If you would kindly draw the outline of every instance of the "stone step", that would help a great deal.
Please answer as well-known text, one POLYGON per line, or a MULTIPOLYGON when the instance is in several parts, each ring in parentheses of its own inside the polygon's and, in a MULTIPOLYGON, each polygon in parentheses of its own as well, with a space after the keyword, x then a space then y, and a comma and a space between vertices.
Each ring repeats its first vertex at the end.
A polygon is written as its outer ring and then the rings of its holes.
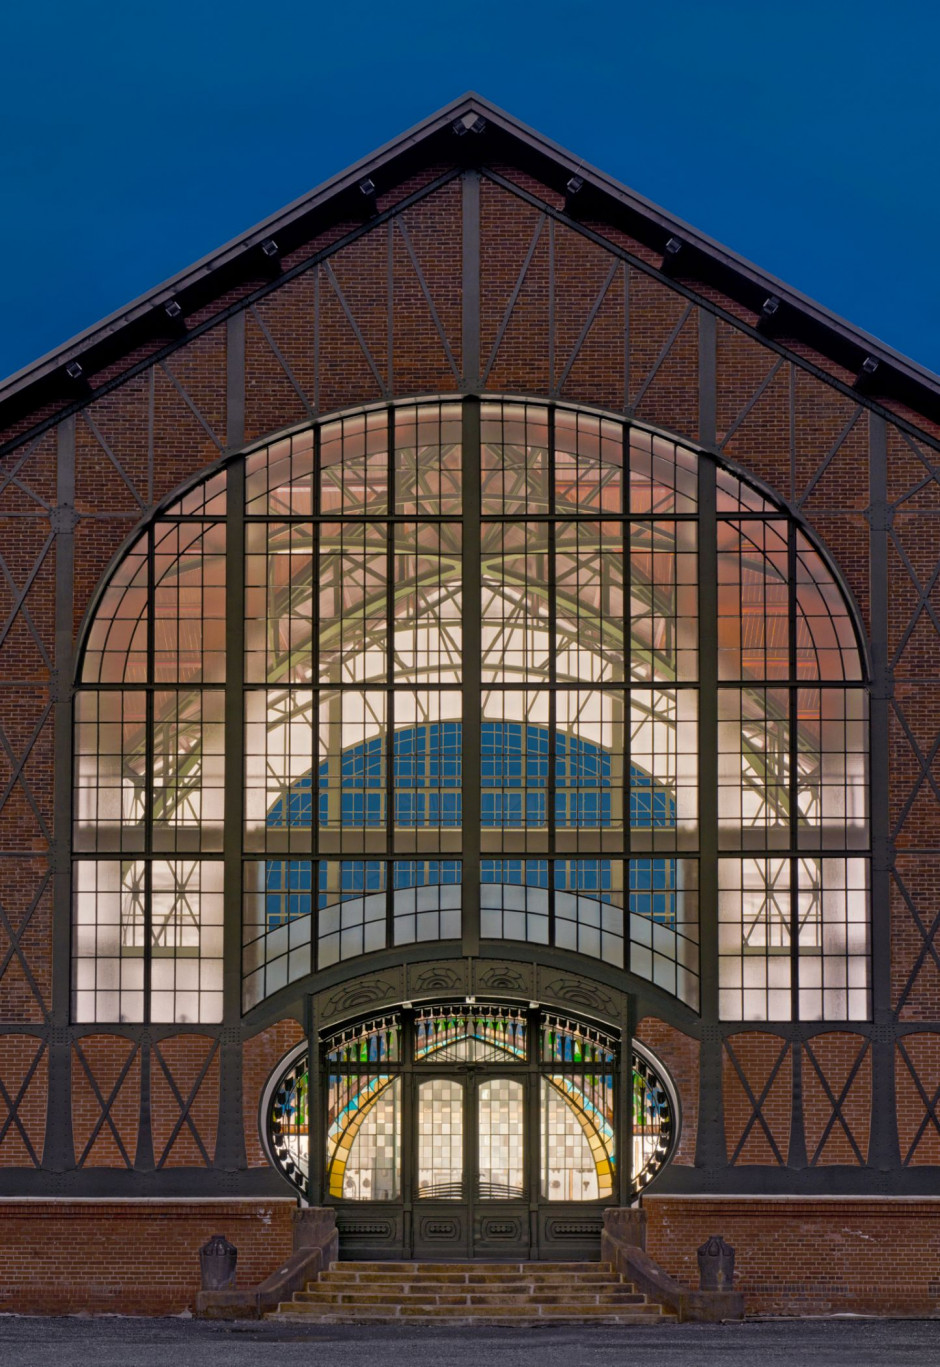
POLYGON ((555 1295, 545 1295, 526 1293, 514 1290, 459 1294, 438 1293, 422 1289, 401 1293, 343 1292, 338 1294, 327 1290, 310 1289, 295 1294, 295 1302, 303 1304, 350 1306, 359 1305, 407 1305, 419 1304, 441 1306, 482 1305, 593 1305, 597 1304, 642 1305, 646 1302, 643 1295, 627 1290, 611 1289, 596 1293, 580 1292, 575 1289, 555 1295))
POLYGON ((663 1315, 661 1307, 654 1305, 617 1308, 604 1305, 590 1306, 559 1304, 545 1307, 519 1306, 464 1306, 450 1307, 402 1306, 395 1310, 389 1306, 338 1307, 334 1305, 311 1305, 291 1301, 281 1305, 276 1313, 268 1318, 309 1322, 354 1324, 358 1322, 383 1323, 408 1323, 435 1322, 505 1324, 523 1325, 548 1321, 635 1324, 660 1324, 675 1317, 663 1315))
POLYGON ((497 1273, 428 1273, 423 1276, 412 1273, 375 1273, 351 1274, 345 1271, 329 1270, 322 1275, 318 1284, 341 1286, 373 1286, 377 1287, 407 1285, 420 1281, 442 1286, 469 1286, 502 1285, 508 1282, 535 1286, 600 1285, 619 1281, 614 1273, 584 1274, 574 1277, 570 1274, 555 1273, 541 1274, 511 1272, 497 1273))
POLYGON ((572 1292, 595 1294, 610 1290, 635 1291, 634 1285, 618 1279, 598 1280, 587 1282, 555 1282, 548 1284, 536 1283, 525 1280, 486 1281, 473 1283, 462 1282, 458 1283, 424 1279, 416 1279, 411 1281, 401 1281, 357 1283, 320 1280, 307 1282, 302 1290, 324 1292, 330 1294, 363 1294, 392 1295, 418 1292, 439 1295, 460 1295, 489 1293, 541 1295, 554 1295, 572 1292))
POLYGON ((442 1261, 403 1261, 365 1260, 361 1261, 339 1260, 331 1264, 331 1271, 395 1273, 403 1272, 422 1275, 428 1273, 490 1273, 504 1275, 510 1272, 525 1274, 548 1272, 571 1274, 604 1272, 612 1274, 613 1268, 609 1262, 577 1261, 564 1262, 516 1261, 489 1262, 470 1260, 446 1262, 442 1261))
MULTIPOLYGON (((447 1319, 413 1316, 406 1321, 385 1316, 372 1316, 368 1317, 333 1315, 320 1317, 315 1322, 317 1326, 332 1327, 353 1327, 364 1324, 380 1327, 407 1324, 409 1328, 442 1327, 465 1329, 493 1328, 522 1329, 537 1328, 552 1324, 562 1327, 576 1326, 585 1322, 578 1314, 567 1314, 509 1318, 493 1313, 486 1321, 456 1317, 447 1319)), ((675 1316, 661 1316, 653 1320, 625 1314, 609 1314, 591 1319, 590 1324, 608 1327, 629 1327, 675 1323, 675 1316)), ((311 1323, 302 1316, 287 1314, 266 1316, 281 1325, 311 1323)))
POLYGON ((675 1318, 650 1301, 606 1263, 560 1262, 551 1263, 433 1262, 375 1262, 342 1261, 333 1264, 319 1279, 309 1284, 268 1318, 332 1324, 368 1323, 534 1325, 548 1321, 556 1323, 655 1324, 675 1318))

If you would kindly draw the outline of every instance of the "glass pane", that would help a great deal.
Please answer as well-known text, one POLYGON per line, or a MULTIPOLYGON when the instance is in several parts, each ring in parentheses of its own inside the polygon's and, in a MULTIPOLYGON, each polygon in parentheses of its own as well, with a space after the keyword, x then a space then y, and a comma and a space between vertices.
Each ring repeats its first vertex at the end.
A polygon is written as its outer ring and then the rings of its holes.
POLYGON ((697 459, 694 453, 663 438, 633 427, 630 432, 629 470, 630 510, 636 514, 694 514, 697 510, 697 459))
POLYGON ((481 406, 481 506, 484 514, 508 515, 545 514, 549 509, 548 486, 548 414, 545 408, 533 405, 488 403, 481 406))
POLYGON ((462 426, 460 405, 431 405, 398 409, 395 415, 395 512, 403 515, 458 514, 461 507, 461 446, 462 426))
POLYGON ((507 1060, 525 1061, 526 1018, 520 1008, 464 1005, 421 1008, 417 1013, 415 1025, 415 1062, 481 1062, 507 1060))
POLYGON ((543 1017, 540 1030, 540 1055, 542 1062, 567 1065, 612 1066, 614 1062, 616 1045, 613 1037, 596 1028, 574 1020, 547 1013, 543 1017))
POLYGON ((250 455, 246 461, 246 488, 245 507, 248 516, 283 515, 308 516, 312 510, 313 432, 307 431, 277 442, 250 455))
POLYGON ((481 577, 481 628, 482 676, 485 681, 522 681, 548 677, 548 661, 551 648, 548 594, 548 524, 513 522, 483 523, 481 531, 482 556, 481 577))
MULTIPOLYGON (((392 610, 390 630, 393 644, 393 681, 399 684, 418 684, 425 681, 459 683, 461 678, 462 648, 462 560, 461 529, 459 524, 430 524, 415 521, 397 524, 394 529, 394 569, 390 595, 392 610)), ((344 578, 343 590, 348 596, 348 586, 344 578)))
POLYGON ((132 852, 145 849, 147 712, 145 693, 138 691, 84 691, 75 695, 73 843, 76 850, 132 852))
POLYGON ((401 1078, 396 1078, 377 1092, 362 1116, 346 1162, 343 1184, 343 1198, 353 1200, 389 1200, 398 1197, 400 1189, 401 1147, 401 1078))
POLYGON ((246 529, 245 584, 245 671, 248 682, 290 683, 309 683, 312 678, 312 602, 315 584, 313 526, 309 523, 249 523, 246 529))
POLYGON ((742 522, 718 522, 718 674, 720 679, 786 679, 790 671, 788 648, 790 595, 788 583, 788 524, 783 521, 752 521, 742 522))
POLYGON ((222 1016, 223 865, 219 862, 182 859, 152 861, 149 866, 149 886, 143 864, 129 865, 141 875, 124 874, 125 907, 129 915, 125 931, 134 935, 145 918, 144 907, 149 900, 151 968, 151 1019, 155 1022, 219 1022, 222 1016))
POLYGON ((317 572, 319 625, 317 636, 320 681, 336 683, 381 680, 387 676, 388 607, 388 553, 386 524, 376 522, 345 522, 341 523, 321 523, 319 529, 319 564, 317 572))
POLYGON ((221 523, 156 523, 153 531, 154 677, 156 682, 183 683, 198 681, 218 683, 225 680, 225 594, 225 526, 221 523))
POLYGON ((459 938, 461 925, 461 864, 459 860, 397 860, 392 867, 393 894, 394 944, 453 939, 459 938))
POLYGON ((555 554, 553 565, 555 588, 555 674, 559 681, 606 683, 623 681, 625 665, 623 632, 625 609, 624 531, 621 523, 581 521, 557 522, 555 530, 555 554))
POLYGON ((339 1030, 324 1041, 324 1048, 330 1065, 354 1066, 358 1064, 396 1062, 400 1061, 400 1040, 401 1028, 398 1013, 394 1013, 339 1030))
POLYGON ((336 1198, 382 1200, 397 1197, 400 1189, 401 1144, 401 1079, 382 1074, 344 1074, 330 1075, 328 1101, 327 1160, 329 1195, 336 1198))
POLYGON ((418 1091, 418 1174, 417 1193, 419 1197, 437 1199, 460 1199, 463 1195, 463 1089, 458 1083, 440 1078, 422 1083, 418 1091))
POLYGON ((365 511, 371 515, 387 513, 388 509, 388 415, 383 409, 363 414, 353 414, 325 425, 321 428, 320 461, 320 506, 323 513, 353 514, 365 511))
POLYGON ((623 437, 621 423, 591 415, 560 409, 555 412, 555 496, 557 511, 620 513, 623 509, 623 437))
POLYGON ((796 532, 796 654, 797 672, 800 679, 811 679, 860 681, 862 677, 861 658, 851 617, 842 591, 819 554, 810 544, 801 531, 796 532))
POLYGON ((478 1140, 479 1152, 478 1193, 482 1199, 519 1199, 525 1196, 524 1171, 524 1090, 521 1081, 502 1078, 482 1083, 478 1095, 478 1140))
POLYGON ((634 1052, 633 1061, 634 1106, 633 1119, 633 1181, 635 1190, 644 1187, 662 1166, 669 1154, 673 1140, 675 1121, 672 1102, 664 1082, 648 1059, 638 1052, 634 1052))
POLYGON ((277 1163, 286 1176, 301 1190, 305 1190, 309 1169, 309 1131, 307 1058, 305 1050, 282 1075, 273 1094, 269 1119, 269 1131, 271 1144, 277 1163))
MULTIPOLYGON (((587 1098, 571 1078, 553 1077, 541 1080, 541 1192, 544 1199, 555 1201, 594 1200, 612 1193, 612 1169, 605 1140, 612 1140, 612 1135, 599 1133, 597 1121, 601 1119, 590 1108, 587 1098)), ((608 1129, 606 1121, 600 1121, 604 1130, 608 1129)))
POLYGON ((693 681, 697 675, 698 630, 697 625, 697 583, 696 528, 694 523, 658 522, 634 522, 630 529, 630 548, 631 676, 638 681, 693 681))
POLYGON ((83 683, 143 683, 147 681, 147 640, 149 619, 148 596, 149 575, 148 568, 149 533, 145 533, 131 548, 115 571, 100 600, 87 636, 82 673, 83 683))
POLYGON ((152 741, 153 750, 152 811, 152 843, 155 851, 221 851, 223 843, 224 799, 224 693, 220 690, 192 690, 155 691, 153 696, 152 741))

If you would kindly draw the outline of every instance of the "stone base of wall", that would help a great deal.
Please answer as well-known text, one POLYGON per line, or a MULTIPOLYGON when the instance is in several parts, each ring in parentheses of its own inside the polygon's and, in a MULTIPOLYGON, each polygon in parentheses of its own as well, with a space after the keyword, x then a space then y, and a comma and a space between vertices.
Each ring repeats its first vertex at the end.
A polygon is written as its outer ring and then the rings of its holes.
POLYGON ((199 1249, 213 1233, 223 1233, 238 1249, 237 1286, 256 1286, 292 1254, 291 1215, 296 1203, 291 1199, 200 1200, 80 1200, 52 1199, 0 1199, 0 1311, 33 1314, 113 1313, 155 1315, 193 1310, 200 1285, 199 1249))
MULTIPOLYGON (((744 1292, 748 1315, 821 1315, 845 1312, 910 1316, 940 1315, 940 1198, 651 1197, 645 1197, 647 1253, 670 1275, 692 1289, 698 1286, 697 1248, 712 1234, 720 1234, 737 1249, 734 1290, 744 1292)), ((0 1199, 0 1312, 43 1314, 94 1313, 175 1314, 194 1309, 200 1282, 198 1250, 211 1234, 222 1233, 239 1249, 237 1286, 252 1288, 289 1259, 292 1251, 292 1199, 158 1200, 23 1199, 0 1199)))
POLYGON ((647 1213, 646 1250, 672 1277, 694 1288, 698 1285, 697 1249, 710 1235, 719 1234, 736 1249, 734 1289, 744 1293, 747 1315, 824 1315, 844 1312, 909 1316, 940 1315, 940 1198, 650 1197, 642 1202, 647 1213))

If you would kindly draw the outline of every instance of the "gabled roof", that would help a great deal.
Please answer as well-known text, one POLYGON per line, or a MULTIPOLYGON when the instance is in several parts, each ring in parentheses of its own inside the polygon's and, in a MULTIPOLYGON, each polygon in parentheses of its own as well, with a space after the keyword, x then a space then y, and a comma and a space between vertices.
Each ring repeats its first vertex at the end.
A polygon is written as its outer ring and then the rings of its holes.
POLYGON ((696 283, 718 292, 753 313, 755 328, 768 296, 779 300, 775 324, 778 335, 809 347, 859 378, 858 388, 866 393, 900 403, 940 422, 940 378, 793 289, 471 92, 466 94, 235 239, 0 383, 0 428, 43 406, 59 404, 65 409, 92 397, 95 373, 118 364, 123 356, 162 337, 168 349, 184 344, 190 334, 169 324, 164 305, 174 300, 181 304, 183 318, 208 308, 225 293, 272 273, 261 244, 275 241, 281 258, 334 223, 363 216, 360 182, 368 175, 380 194, 427 167, 440 164, 514 165, 561 194, 574 174, 584 183, 577 194, 577 219, 610 224, 666 259, 666 243, 674 238, 681 242, 681 279, 687 292, 694 294, 696 283), (65 369, 76 360, 81 365, 80 390, 65 369), (469 135, 454 136, 458 122, 469 135))

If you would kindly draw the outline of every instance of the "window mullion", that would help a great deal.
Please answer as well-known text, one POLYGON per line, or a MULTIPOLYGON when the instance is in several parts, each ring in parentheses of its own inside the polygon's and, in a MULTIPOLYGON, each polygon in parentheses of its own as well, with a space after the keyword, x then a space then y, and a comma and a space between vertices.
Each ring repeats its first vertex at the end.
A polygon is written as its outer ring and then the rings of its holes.
POLYGON ((798 686, 797 657, 797 583, 796 526, 789 520, 787 528, 788 678, 788 731, 787 746, 788 764, 789 888, 791 986, 791 1020, 800 1019, 799 928, 798 785, 798 686))
POLYGON ((631 452, 629 423, 624 423, 622 430, 623 453, 622 458, 621 516, 620 531, 622 558, 624 669, 622 700, 622 765, 621 786, 623 849, 625 858, 623 895, 624 899, 623 927, 624 931, 624 967, 629 970, 631 963, 630 945, 631 927, 630 907, 632 830, 631 825, 632 801, 632 690, 633 602, 633 570, 632 541, 633 523, 630 517, 630 462, 631 452))
MULTIPOLYGON (((390 521, 395 509, 395 409, 389 406, 387 418, 387 512, 390 518, 386 523, 386 645, 385 676, 386 711, 385 722, 386 745, 385 766, 386 841, 385 888, 386 926, 386 948, 394 945, 394 872, 396 787, 395 768, 395 609, 395 560, 397 524, 390 521)), ((416 536, 417 511, 414 526, 416 536)))
POLYGON ((242 924, 245 762, 245 519, 245 464, 241 459, 229 467, 227 479, 226 522, 226 622, 224 824, 223 845, 224 867, 223 1014, 226 1023, 235 1024, 241 1019, 241 928, 242 924))
POLYGON ((699 516, 698 573, 699 617, 698 815, 700 850, 700 928, 701 1012, 707 1018, 718 1018, 718 683, 717 508, 716 469, 714 462, 702 457, 698 469, 698 496, 699 516))
POLYGON ((311 972, 319 970, 319 900, 320 880, 319 835, 320 793, 319 789, 320 761, 319 727, 320 723, 320 550, 322 529, 320 500, 321 478, 321 429, 318 424, 314 429, 311 486, 311 571, 312 583, 311 598, 310 661, 312 690, 310 707, 311 805, 309 844, 311 864, 310 871, 310 925, 311 972))
POLYGON ((144 873, 143 908, 143 974, 144 1023, 149 1024, 151 1020, 152 966, 152 941, 153 927, 152 904, 153 891, 152 878, 155 764, 155 564, 154 524, 147 530, 147 605, 145 730, 144 873))
MULTIPOLYGON (((557 849, 556 812, 556 758, 558 750, 557 729, 557 590, 556 567, 556 444, 555 409, 553 405, 548 408, 547 491, 547 504, 549 519, 546 530, 547 538, 547 592, 549 649, 548 654, 549 693, 548 698, 548 747, 546 781, 546 827, 548 838, 548 880, 549 944, 555 944, 555 900, 557 849)), ((565 789, 564 798, 566 802, 571 800, 570 790, 565 789)))
POLYGON ((463 556, 462 631, 462 754, 461 758, 463 867, 462 872, 462 953, 477 956, 480 946, 481 808, 482 669, 481 652, 482 633, 481 626, 481 406, 478 398, 464 398, 462 410, 462 552, 463 556))

